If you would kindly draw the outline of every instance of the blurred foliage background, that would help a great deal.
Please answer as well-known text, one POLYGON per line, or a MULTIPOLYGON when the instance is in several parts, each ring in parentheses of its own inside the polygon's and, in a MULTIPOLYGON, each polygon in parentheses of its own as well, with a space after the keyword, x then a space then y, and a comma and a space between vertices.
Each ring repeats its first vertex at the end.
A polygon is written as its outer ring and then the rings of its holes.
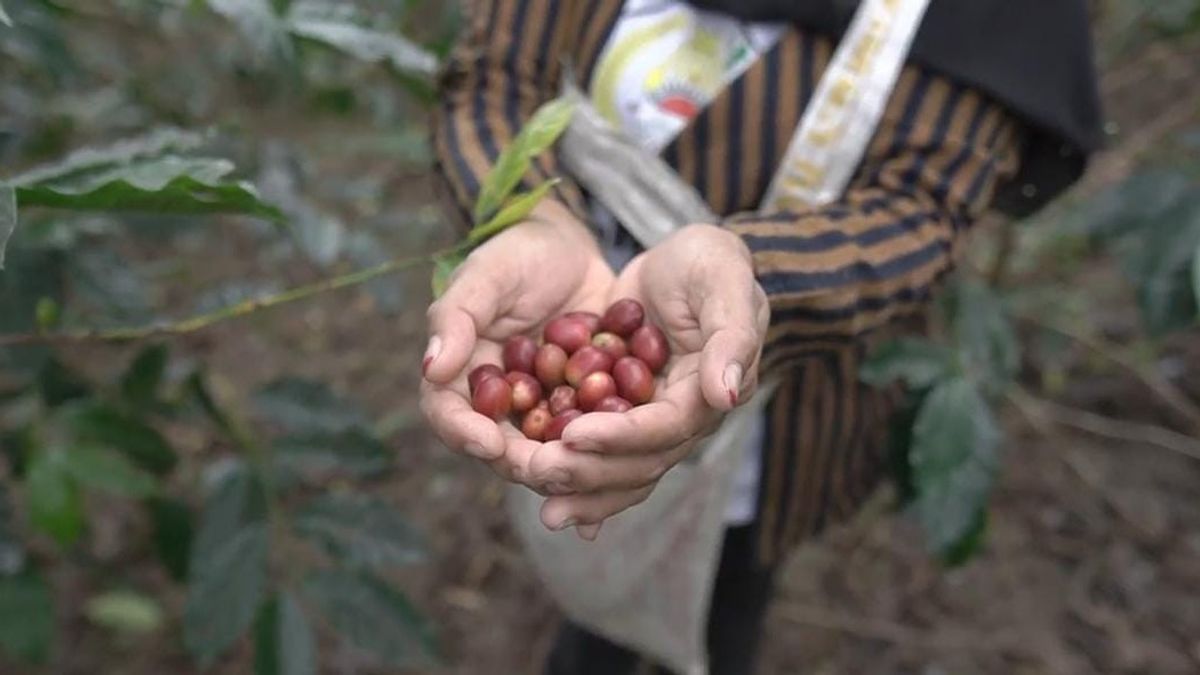
MULTIPOLYGON (((447 455, 421 427, 415 405, 430 269, 418 267, 350 289, 185 333, 117 343, 52 336, 156 327, 454 243, 432 197, 426 127, 432 76, 464 17, 458 3, 415 0, 0 0, 0 242, 12 231, 0 273, 0 670, 7 673, 231 673, 534 672, 558 619, 504 523, 500 485, 485 470, 447 455)), ((1093 3, 1111 141, 1082 184, 1028 223, 983 222, 942 306, 934 340, 889 345, 864 375, 875 380, 905 379, 914 393, 909 417, 898 424, 900 493, 789 564, 770 625, 766 672, 1193 672, 1200 667, 1200 441, 1200 87, 1200 0, 1104 0, 1093 3)))

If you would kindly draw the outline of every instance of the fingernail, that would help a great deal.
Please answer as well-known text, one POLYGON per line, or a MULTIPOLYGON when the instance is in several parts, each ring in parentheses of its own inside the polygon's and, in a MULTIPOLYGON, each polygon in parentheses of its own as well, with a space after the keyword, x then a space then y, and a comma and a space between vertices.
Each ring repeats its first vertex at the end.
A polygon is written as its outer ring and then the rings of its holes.
POLYGON ((554 496, 565 496, 573 493, 573 490, 567 485, 559 483, 548 483, 544 488, 547 493, 554 496))
POLYGON ((485 452, 481 445, 473 443, 469 443, 464 447, 464 451, 468 454, 476 458, 485 459, 485 452))
POLYGON ((573 518, 568 518, 561 522, 553 531, 561 531, 571 527, 576 524, 576 520, 573 518))
POLYGON ((422 375, 426 374, 431 363, 439 356, 442 349, 442 342, 440 337, 435 335, 430 340, 426 349, 422 364, 422 375))
POLYGON ((740 389, 743 375, 743 369, 741 365, 737 363, 730 363, 726 368, 723 375, 723 382, 727 390, 731 406, 736 406, 738 402, 738 393, 740 389))
POLYGON ((594 442, 587 439, 576 439, 565 443, 565 446, 568 450, 578 452, 595 452, 598 448, 594 442))

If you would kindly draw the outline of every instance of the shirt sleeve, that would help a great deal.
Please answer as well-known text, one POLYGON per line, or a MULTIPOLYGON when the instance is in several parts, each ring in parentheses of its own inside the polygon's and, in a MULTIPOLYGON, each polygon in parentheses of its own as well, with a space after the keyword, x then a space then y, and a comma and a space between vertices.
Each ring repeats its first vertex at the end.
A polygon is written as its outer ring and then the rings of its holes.
MULTIPOLYGON (((571 4, 552 0, 477 0, 468 4, 472 23, 457 42, 444 67, 439 82, 439 102, 433 113, 432 127, 437 174, 451 202, 468 220, 482 182, 502 151, 541 104, 557 96, 562 69, 560 56, 574 24, 569 18, 571 4)), ((545 153, 525 177, 525 190, 553 176, 565 178, 553 153, 545 153)), ((578 187, 565 180, 552 195, 581 216, 584 202, 578 187)))
POLYGON ((976 91, 911 66, 904 71, 876 133, 849 189, 839 202, 800 212, 735 214, 728 219, 727 226, 741 236, 752 252, 757 277, 770 299, 772 320, 764 350, 764 367, 793 361, 845 345, 893 322, 923 312, 937 284, 951 268, 965 232, 989 206, 998 185, 1017 172, 1021 134, 1018 122, 1002 107, 976 91))

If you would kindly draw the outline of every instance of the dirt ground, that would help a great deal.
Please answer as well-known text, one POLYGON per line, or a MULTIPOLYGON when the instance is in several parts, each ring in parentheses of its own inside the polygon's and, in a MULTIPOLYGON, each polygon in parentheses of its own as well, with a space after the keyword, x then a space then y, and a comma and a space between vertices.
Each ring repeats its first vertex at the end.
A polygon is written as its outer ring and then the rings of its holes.
MULTIPOLYGON (((1170 675, 1200 672, 1200 462, 1150 447, 1036 428, 1015 412, 1007 416, 1003 471, 992 510, 990 540, 980 559, 949 573, 931 562, 912 523, 901 516, 881 515, 839 530, 797 552, 786 565, 768 623, 762 675, 883 673, 923 675, 1073 673, 1170 675)), ((445 451, 423 429, 415 410, 428 275, 423 270, 398 278, 406 308, 397 315, 382 315, 368 294, 351 292, 236 323, 184 340, 185 351, 208 362, 220 392, 236 401, 258 384, 283 373, 324 378, 380 415, 398 414, 400 430, 389 440, 400 459, 399 478, 378 487, 426 532, 431 543, 428 562, 397 578, 436 625, 450 665, 442 672, 455 675, 536 674, 559 617, 511 533, 502 509, 502 484, 485 470, 445 451)), ((69 625, 58 675, 194 673, 178 646, 168 640, 120 645, 79 619, 69 625)), ((1194 91, 1182 114, 1173 83, 1151 77, 1180 56, 1174 51, 1112 74, 1106 89, 1117 122, 1148 130, 1149 141, 1200 117, 1194 91)), ((298 282, 313 270, 262 270, 251 241, 232 224, 207 241, 206 263, 190 271, 184 295, 227 279, 272 276, 298 282)), ((1111 375, 1074 380, 1064 396, 1075 405, 1148 419, 1156 414, 1136 380, 1111 375)), ((432 228, 401 229, 421 214, 403 205, 429 190, 425 177, 404 178, 381 216, 399 227, 390 243, 399 253, 430 250, 446 239, 432 228)), ((1200 340, 1193 334, 1174 349, 1183 370, 1177 381, 1200 397, 1200 340)), ((1098 182, 1122 172, 1137 149, 1124 144, 1100 162, 1098 182)), ((249 648, 244 646, 212 672, 250 673, 249 648)), ((366 673, 355 657, 335 650, 329 673, 366 673)), ((176 439, 198 456, 213 451, 209 438, 176 439)), ((59 588, 78 588, 82 582, 65 569, 54 578, 59 588)), ((1199 65, 1162 77, 1194 84, 1199 65)), ((63 594, 63 616, 76 615, 69 592, 63 594)))

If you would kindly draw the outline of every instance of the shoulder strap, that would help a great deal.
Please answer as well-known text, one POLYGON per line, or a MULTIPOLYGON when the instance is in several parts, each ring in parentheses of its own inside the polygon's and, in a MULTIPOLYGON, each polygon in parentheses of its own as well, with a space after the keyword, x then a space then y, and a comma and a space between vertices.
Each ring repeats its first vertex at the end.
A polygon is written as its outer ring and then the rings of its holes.
POLYGON ((873 137, 928 6, 930 0, 863 0, 800 122, 761 206, 762 211, 799 210, 829 203, 842 195, 873 137))

